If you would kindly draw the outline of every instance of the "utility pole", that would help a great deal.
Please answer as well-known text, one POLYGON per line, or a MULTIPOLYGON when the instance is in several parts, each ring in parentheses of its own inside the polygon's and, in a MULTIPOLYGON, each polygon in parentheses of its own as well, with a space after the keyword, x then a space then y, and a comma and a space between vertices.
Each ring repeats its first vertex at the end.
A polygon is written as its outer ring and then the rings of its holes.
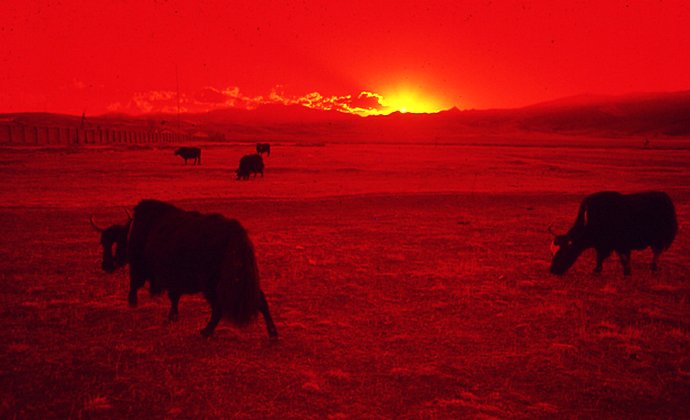
POLYGON ((180 113, 180 95, 179 80, 179 76, 177 62, 175 65, 176 82, 177 92, 177 115, 178 131, 181 130, 180 113))

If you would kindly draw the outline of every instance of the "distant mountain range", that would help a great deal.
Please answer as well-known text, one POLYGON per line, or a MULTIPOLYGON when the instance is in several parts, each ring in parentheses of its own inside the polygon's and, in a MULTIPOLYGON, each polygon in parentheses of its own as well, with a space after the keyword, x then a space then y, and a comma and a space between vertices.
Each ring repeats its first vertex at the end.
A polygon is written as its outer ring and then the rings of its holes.
POLYGON ((643 93, 620 96, 579 96, 538 104, 521 109, 516 111, 521 129, 535 131, 552 131, 579 134, 599 133, 611 136, 622 136, 651 134, 671 136, 686 136, 690 134, 690 91, 669 93, 643 93))
MULTIPOLYGON (((515 109, 477 110, 460 110, 455 108, 431 114, 393 113, 389 115, 364 117, 333 111, 316 110, 296 105, 266 104, 254 110, 228 109, 192 114, 149 114, 134 116, 119 114, 110 114, 98 116, 86 116, 85 123, 90 127, 119 127, 191 133, 198 137, 223 138, 230 141, 278 140, 287 141, 448 141, 469 136, 529 134, 549 134, 609 137, 650 136, 690 136, 690 91, 667 93, 644 93, 621 96, 575 96, 515 109)), ((80 127, 82 118, 78 116, 38 113, 0 114, 0 124, 14 123, 37 126, 80 127)))

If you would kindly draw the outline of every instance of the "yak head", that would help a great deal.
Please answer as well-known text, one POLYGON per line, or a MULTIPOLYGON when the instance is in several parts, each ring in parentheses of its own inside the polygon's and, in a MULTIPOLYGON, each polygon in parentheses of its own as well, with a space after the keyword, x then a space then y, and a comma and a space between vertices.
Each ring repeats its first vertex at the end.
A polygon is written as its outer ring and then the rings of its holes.
POLYGON ((552 259, 550 270, 551 273, 557 275, 564 275, 586 248, 588 248, 588 244, 585 237, 587 232, 581 227, 574 227, 564 235, 558 235, 552 232, 549 226, 549 231, 555 236, 551 245, 552 259))
POLYGON ((103 250, 102 268, 105 272, 112 273, 119 267, 124 266, 127 262, 127 240, 129 230, 131 223, 131 218, 125 225, 113 225, 107 228, 102 228, 97 225, 92 216, 90 220, 93 228, 101 234, 100 240, 103 250))

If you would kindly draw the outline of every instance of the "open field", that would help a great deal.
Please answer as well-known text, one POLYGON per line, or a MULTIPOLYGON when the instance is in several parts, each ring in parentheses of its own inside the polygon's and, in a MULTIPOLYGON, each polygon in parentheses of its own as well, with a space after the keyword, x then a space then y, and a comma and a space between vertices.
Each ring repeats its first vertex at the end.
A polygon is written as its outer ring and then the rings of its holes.
POLYGON ((646 151, 633 142, 610 140, 605 144, 587 140, 553 148, 542 142, 522 145, 273 145, 263 180, 235 181, 233 172, 241 155, 252 152, 252 145, 205 145, 200 166, 183 165, 170 148, 5 148, 0 163, 0 326, 0 417, 160 417, 317 418, 614 417, 690 417, 690 176, 689 144, 670 142, 646 151), (281 338, 274 342, 268 340, 262 319, 242 331, 223 321, 211 339, 198 335, 210 312, 200 295, 182 297, 179 322, 167 323, 168 298, 141 293, 138 309, 127 308, 127 271, 107 275, 100 270, 98 236, 87 222, 92 213, 102 225, 125 221, 123 206, 130 208, 142 198, 164 199, 186 209, 221 213, 240 220, 248 229, 256 249, 262 281, 281 338), (665 189, 675 201, 681 230, 670 250, 661 257, 659 273, 648 272, 651 251, 633 252, 633 275, 625 279, 615 256, 606 261, 602 275, 593 275, 594 252, 586 252, 564 278, 549 275, 549 223, 562 232, 573 223, 582 196, 606 188, 624 192, 665 189))

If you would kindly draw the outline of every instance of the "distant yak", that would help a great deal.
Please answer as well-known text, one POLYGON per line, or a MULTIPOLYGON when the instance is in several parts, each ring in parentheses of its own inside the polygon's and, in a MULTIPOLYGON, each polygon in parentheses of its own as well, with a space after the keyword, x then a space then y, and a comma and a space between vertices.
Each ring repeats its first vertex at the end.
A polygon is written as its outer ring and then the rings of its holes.
POLYGON ((201 164, 201 149, 197 147, 179 147, 174 153, 174 155, 183 157, 186 166, 188 159, 193 159, 193 165, 201 164))
POLYGON ((648 192, 625 195, 615 192, 606 191, 588 195, 581 203, 575 223, 565 235, 555 235, 552 247, 554 253, 550 270, 553 274, 562 275, 570 268, 585 249, 592 248, 596 249, 596 260, 595 273, 601 272, 603 262, 614 250, 619 256, 625 275, 631 275, 630 257, 631 250, 642 250, 650 246, 653 253, 651 269, 656 272, 659 255, 671 245, 677 232, 677 221, 674 206, 669 196, 663 192, 648 192))
POLYGON ((148 280, 151 294, 155 295, 167 291, 171 304, 168 317, 172 322, 178 318, 178 303, 182 294, 202 293, 211 306, 211 318, 201 332, 204 337, 210 336, 223 316, 239 326, 247 325, 259 312, 263 315, 269 336, 276 337, 277 331, 270 314, 267 302, 259 283, 259 273, 252 244, 245 230, 238 221, 215 214, 206 215, 196 212, 185 211, 165 202, 153 200, 143 200, 134 209, 133 217, 124 225, 115 225, 103 230, 92 221, 93 226, 101 232, 101 244, 103 248, 103 270, 113 272, 119 266, 130 264, 130 287, 128 300, 131 307, 137 305, 137 292, 148 280))
POLYGON ((247 180, 252 172, 255 178, 259 172, 263 178, 264 163, 261 155, 257 154, 253 154, 251 155, 246 155, 241 158, 239 163, 239 167, 236 171, 237 175, 237 180, 243 179, 247 180))
POLYGON ((265 153, 269 156, 271 151, 270 144, 266 143, 257 143, 256 148, 256 150, 257 154, 262 155, 265 153))

